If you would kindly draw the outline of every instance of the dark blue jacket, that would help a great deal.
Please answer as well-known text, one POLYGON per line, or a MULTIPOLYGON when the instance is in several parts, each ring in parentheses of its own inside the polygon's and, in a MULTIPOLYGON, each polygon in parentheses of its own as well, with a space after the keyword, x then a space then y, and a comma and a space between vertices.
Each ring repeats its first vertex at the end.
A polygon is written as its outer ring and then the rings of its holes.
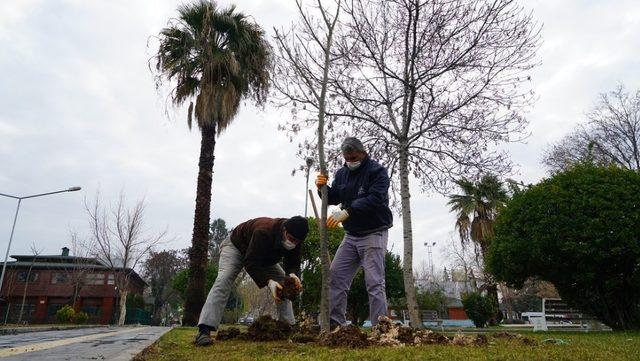
POLYGON ((338 170, 331 185, 328 189, 328 201, 330 205, 342 204, 342 208, 347 210, 349 218, 342 223, 346 232, 353 235, 359 236, 390 228, 393 222, 392 212, 389 208, 389 198, 388 193, 390 182, 386 168, 367 156, 362 161, 361 165, 356 169, 352 171, 346 165, 338 170))

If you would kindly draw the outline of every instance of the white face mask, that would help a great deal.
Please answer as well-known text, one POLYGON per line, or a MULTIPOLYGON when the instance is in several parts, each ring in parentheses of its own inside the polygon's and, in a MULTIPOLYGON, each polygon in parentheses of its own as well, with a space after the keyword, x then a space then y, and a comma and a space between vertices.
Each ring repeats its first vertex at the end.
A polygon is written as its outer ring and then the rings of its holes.
POLYGON ((289 251, 294 249, 296 246, 296 244, 292 242, 291 242, 287 239, 285 239, 282 243, 284 248, 289 251))
POLYGON ((356 161, 358 162, 346 162, 347 166, 350 170, 354 170, 358 168, 361 164, 361 161, 356 161))

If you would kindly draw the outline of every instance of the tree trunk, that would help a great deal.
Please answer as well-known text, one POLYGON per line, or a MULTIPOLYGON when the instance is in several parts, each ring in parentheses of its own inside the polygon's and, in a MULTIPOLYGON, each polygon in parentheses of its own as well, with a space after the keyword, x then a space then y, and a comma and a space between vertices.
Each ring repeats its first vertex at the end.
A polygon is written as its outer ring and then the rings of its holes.
POLYGON ((199 164, 199 172, 197 182, 196 202, 192 240, 192 245, 189 251, 189 275, 184 309, 183 326, 193 326, 197 324, 200 312, 205 300, 205 279, 208 256, 208 244, 213 164, 214 166, 215 132, 215 126, 204 126, 201 131, 202 135, 199 164))
POLYGON ((410 201, 408 151, 406 146, 401 146, 399 152, 400 189, 401 193, 401 207, 403 226, 404 249, 403 266, 403 276, 408 310, 412 327, 419 328, 423 327, 420 316, 415 291, 415 284, 413 276, 413 248, 412 231, 411 208, 410 201))
MULTIPOLYGON (((321 218, 319 223, 320 241, 321 275, 322 273, 321 299, 319 321, 322 332, 328 332, 330 328, 330 308, 329 289, 331 277, 330 266, 330 260, 328 246, 328 234, 326 224, 328 204, 328 191, 326 185, 321 188, 321 218)), ((324 150, 324 115, 322 111, 318 127, 318 140, 320 171, 322 174, 327 175, 327 171, 326 166, 324 150)))
POLYGON ((119 313, 118 326, 122 326, 125 324, 126 314, 126 301, 128 293, 128 291, 124 290, 125 291, 120 291, 119 309, 119 313))

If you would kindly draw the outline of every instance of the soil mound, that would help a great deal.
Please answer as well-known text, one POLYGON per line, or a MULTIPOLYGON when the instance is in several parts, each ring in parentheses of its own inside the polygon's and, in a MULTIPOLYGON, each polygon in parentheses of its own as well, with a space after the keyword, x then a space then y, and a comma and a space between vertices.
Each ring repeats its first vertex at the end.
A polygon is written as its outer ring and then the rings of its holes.
POLYGON ((221 330, 218 331, 215 337, 216 340, 221 341, 234 339, 238 338, 241 334, 241 330, 235 327, 231 327, 221 330))
POLYGON ((361 348, 369 346, 369 341, 366 334, 358 327, 353 325, 346 326, 340 326, 331 332, 320 336, 320 344, 324 346, 335 347, 340 347, 361 348))
POLYGON ((247 332, 246 339, 252 341, 264 341, 287 340, 292 332, 292 327, 288 323, 276 320, 267 315, 260 317, 250 325, 247 332))

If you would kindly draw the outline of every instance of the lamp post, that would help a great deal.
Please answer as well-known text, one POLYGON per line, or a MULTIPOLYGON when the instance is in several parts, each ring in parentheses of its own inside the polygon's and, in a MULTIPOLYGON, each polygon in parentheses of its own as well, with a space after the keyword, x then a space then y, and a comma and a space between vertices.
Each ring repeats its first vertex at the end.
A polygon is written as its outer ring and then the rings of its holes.
POLYGON ((32 195, 26 196, 17 196, 6 194, 0 193, 0 196, 16 199, 18 200, 10 236, 8 244, 0 277, 0 292, 2 289, 3 283, 5 275, 8 257, 10 250, 14 233, 16 223, 20 208, 21 203, 23 199, 26 199, 67 192, 72 192, 81 190, 81 187, 76 186, 63 190, 32 195))
POLYGON ((432 250, 433 248, 436 244, 436 242, 426 242, 423 244, 427 247, 428 251, 428 255, 431 271, 432 282, 435 281, 434 268, 432 253, 432 250))
POLYGON ((309 179, 310 169, 314 162, 313 158, 307 156, 306 161, 306 167, 307 165, 306 172, 306 176, 305 197, 305 209, 304 213, 306 219, 307 216, 308 202, 309 197, 308 193, 309 183, 309 179))

